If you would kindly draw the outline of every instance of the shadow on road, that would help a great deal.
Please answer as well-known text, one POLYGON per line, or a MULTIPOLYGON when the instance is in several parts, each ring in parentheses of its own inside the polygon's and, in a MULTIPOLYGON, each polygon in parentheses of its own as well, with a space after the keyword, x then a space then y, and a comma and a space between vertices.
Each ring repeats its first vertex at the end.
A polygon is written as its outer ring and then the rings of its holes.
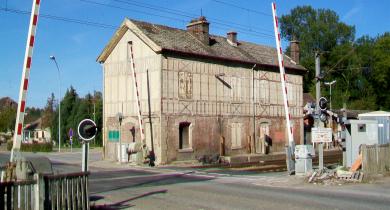
POLYGON ((210 177, 202 177, 191 175, 192 172, 188 173, 163 174, 143 176, 129 177, 125 177, 119 178, 114 180, 109 183, 102 181, 98 179, 93 180, 92 178, 90 181, 90 194, 94 195, 111 191, 123 189, 133 187, 131 188, 140 187, 153 187, 165 185, 176 184, 191 182, 208 181, 214 179, 210 177))
MULTIPOLYGON (((127 204, 127 203, 136 199, 144 197, 155 194, 161 193, 165 193, 168 191, 166 190, 157 190, 159 191, 146 192, 148 193, 141 194, 137 196, 126 199, 112 204, 94 205, 91 206, 91 210, 96 210, 105 209, 103 210, 123 209, 132 207, 135 205, 127 204)), ((90 199, 92 201, 96 201, 97 198, 99 200, 104 198, 104 196, 91 196, 90 199)))

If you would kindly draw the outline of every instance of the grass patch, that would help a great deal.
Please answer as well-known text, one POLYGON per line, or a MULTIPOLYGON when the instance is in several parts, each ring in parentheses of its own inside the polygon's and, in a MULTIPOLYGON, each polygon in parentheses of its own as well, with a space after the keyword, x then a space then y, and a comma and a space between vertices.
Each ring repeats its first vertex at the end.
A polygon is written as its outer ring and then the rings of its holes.
MULTIPOLYGON (((21 151, 26 152, 52 152, 53 150, 53 144, 51 143, 42 143, 35 142, 31 143, 22 143, 21 146, 21 151)), ((13 141, 8 141, 7 144, 7 150, 11 150, 13 145, 13 141)))

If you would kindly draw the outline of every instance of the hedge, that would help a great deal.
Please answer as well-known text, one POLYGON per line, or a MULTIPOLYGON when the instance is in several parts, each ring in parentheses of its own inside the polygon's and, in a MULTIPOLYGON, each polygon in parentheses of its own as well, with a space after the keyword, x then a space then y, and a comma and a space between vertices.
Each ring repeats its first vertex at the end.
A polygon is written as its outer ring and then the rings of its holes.
MULTIPOLYGON (((51 143, 39 143, 36 142, 32 143, 22 143, 21 146, 21 151, 26 152, 49 152, 53 151, 53 144, 51 143)), ((13 145, 13 141, 8 141, 7 144, 7 150, 11 150, 13 145)))

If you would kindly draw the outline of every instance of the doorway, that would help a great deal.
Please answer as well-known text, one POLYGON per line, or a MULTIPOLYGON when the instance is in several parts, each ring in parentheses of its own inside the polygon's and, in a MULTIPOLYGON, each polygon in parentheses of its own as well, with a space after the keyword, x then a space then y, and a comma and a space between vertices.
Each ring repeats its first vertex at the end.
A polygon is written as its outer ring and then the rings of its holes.
POLYGON ((259 128, 259 139, 256 145, 256 152, 262 154, 266 154, 266 142, 269 137, 269 123, 267 122, 261 122, 259 128))

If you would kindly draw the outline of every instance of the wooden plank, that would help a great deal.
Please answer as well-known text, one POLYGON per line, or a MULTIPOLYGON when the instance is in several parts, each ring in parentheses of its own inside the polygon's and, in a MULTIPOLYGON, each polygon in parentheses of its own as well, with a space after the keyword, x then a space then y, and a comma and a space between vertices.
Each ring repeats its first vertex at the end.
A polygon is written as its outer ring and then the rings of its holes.
POLYGON ((12 185, 8 185, 6 188, 7 194, 7 210, 11 210, 12 208, 12 189, 13 189, 12 185))
POLYGON ((77 193, 76 191, 77 195, 77 209, 80 209, 82 200, 81 197, 81 192, 80 188, 81 184, 81 177, 77 177, 77 181, 76 185, 77 191, 76 189, 77 193))
POLYGON ((350 169, 351 172, 355 172, 361 167, 362 163, 362 154, 359 154, 359 155, 355 161, 352 165, 350 169))
POLYGON ((80 208, 78 209, 82 209, 84 204, 84 195, 83 188, 84 190, 83 184, 84 186, 83 182, 84 184, 83 180, 83 177, 80 177, 80 181, 79 185, 80 189, 80 208))
POLYGON ((89 196, 89 186, 88 179, 89 181, 88 176, 87 174, 85 177, 86 181, 85 185, 86 195, 86 206, 87 204, 86 209, 88 210, 90 209, 89 196))
POLYGON ((56 185, 56 209, 60 209, 60 185, 59 180, 57 180, 55 181, 56 185))
POLYGON ((5 186, 0 186, 0 207, 4 207, 5 205, 5 201, 4 203, 5 197, 5 186))
POLYGON ((72 196, 71 198, 70 194, 70 190, 69 181, 70 180, 72 179, 65 179, 66 189, 66 197, 67 203, 66 201, 67 207, 67 209, 70 209, 71 205, 72 196))

